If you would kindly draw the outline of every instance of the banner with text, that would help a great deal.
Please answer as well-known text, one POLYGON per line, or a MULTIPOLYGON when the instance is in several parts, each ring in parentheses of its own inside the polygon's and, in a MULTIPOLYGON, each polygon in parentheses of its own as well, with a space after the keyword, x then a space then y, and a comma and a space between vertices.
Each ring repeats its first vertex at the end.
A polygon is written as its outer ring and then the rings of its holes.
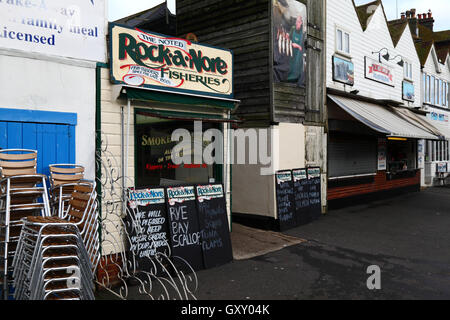
POLYGON ((25 51, 99 62, 106 62, 106 51, 105 34, 107 21, 106 16, 106 0, 13 0, 0 0, 0 47, 10 49, 16 49, 25 51))

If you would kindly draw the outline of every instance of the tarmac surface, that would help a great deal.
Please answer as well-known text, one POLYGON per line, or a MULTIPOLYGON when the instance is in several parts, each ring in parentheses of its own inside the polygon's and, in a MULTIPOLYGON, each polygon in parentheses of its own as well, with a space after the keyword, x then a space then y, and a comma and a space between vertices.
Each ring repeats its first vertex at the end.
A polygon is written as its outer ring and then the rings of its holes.
MULTIPOLYGON (((380 201, 331 211, 313 223, 284 232, 287 236, 306 240, 250 259, 238 260, 213 269, 198 271, 198 290, 194 293, 198 300, 278 300, 333 299, 450 299, 450 188, 430 188, 418 193, 411 193, 380 201), (369 290, 366 283, 371 274, 367 274, 367 268, 372 265, 378 265, 381 271, 381 290, 369 290)), ((127 299, 146 299, 135 288, 131 288, 127 299)), ((114 298, 98 291, 98 299, 111 299, 114 298)))

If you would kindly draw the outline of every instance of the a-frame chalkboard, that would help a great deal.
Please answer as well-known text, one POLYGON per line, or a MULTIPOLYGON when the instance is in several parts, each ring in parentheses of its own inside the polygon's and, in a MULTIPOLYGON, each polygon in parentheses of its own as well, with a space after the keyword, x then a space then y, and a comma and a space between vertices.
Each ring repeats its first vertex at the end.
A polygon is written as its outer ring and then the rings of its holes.
POLYGON ((194 186, 181 186, 177 187, 170 187, 166 188, 167 196, 167 209, 169 222, 170 238, 170 242, 172 250, 172 255, 175 265, 179 266, 181 261, 178 257, 184 260, 195 270, 203 269, 204 265, 200 231, 194 186))
POLYGON ((212 268, 230 262, 233 258, 228 219, 227 214, 226 201, 222 184, 212 184, 210 185, 200 185, 196 186, 197 202, 202 246, 205 268, 212 268))
POLYGON ((309 190, 308 190, 310 206, 309 213, 310 211, 310 219, 313 220, 320 218, 321 214, 321 171, 319 167, 312 167, 307 169, 308 179, 309 190))
POLYGON ((308 223, 311 221, 310 214, 309 188, 309 183, 306 169, 295 169, 291 172, 293 172, 294 196, 296 217, 298 225, 303 225, 308 223))
POLYGON ((163 188, 143 189, 135 190, 133 187, 128 190, 127 214, 125 218, 125 223, 130 247, 128 253, 128 258, 132 260, 136 269, 140 271, 155 272, 154 265, 150 260, 155 257, 156 253, 170 254, 167 217, 165 193, 163 188))
POLYGON ((292 172, 289 170, 275 172, 277 173, 275 174, 276 196, 277 212, 279 224, 279 228, 281 231, 289 229, 297 226, 297 221, 295 213, 295 207, 293 187, 293 183, 292 172))

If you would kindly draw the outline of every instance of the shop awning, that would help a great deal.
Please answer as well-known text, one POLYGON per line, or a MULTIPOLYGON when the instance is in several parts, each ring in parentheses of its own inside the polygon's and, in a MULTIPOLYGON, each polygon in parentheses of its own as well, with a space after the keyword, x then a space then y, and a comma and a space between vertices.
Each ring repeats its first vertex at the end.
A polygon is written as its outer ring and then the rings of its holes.
POLYGON ((402 115, 407 119, 418 122, 422 125, 426 127, 430 130, 436 135, 440 137, 440 139, 450 139, 450 129, 449 125, 444 122, 436 121, 429 118, 425 115, 416 113, 404 108, 400 108, 395 110, 402 115))
POLYGON ((139 88, 127 87, 123 87, 125 91, 126 98, 131 100, 146 101, 153 101, 165 103, 179 104, 190 105, 202 106, 217 107, 226 109, 230 110, 234 109, 239 102, 239 100, 224 99, 208 98, 204 97, 181 94, 168 93, 160 91, 150 90, 139 88))
POLYGON ((354 118, 374 130, 392 137, 398 137, 420 139, 429 139, 433 140, 440 139, 438 135, 433 134, 430 130, 416 122, 406 120, 401 116, 396 114, 394 108, 377 104, 329 94, 328 97, 340 107, 354 118))

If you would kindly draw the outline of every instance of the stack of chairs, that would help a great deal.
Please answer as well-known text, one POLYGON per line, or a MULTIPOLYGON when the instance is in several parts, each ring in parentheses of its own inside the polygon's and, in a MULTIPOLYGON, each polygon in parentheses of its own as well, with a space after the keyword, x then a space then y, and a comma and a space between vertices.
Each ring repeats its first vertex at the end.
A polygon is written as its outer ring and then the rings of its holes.
POLYGON ((75 299, 90 300, 94 299, 93 290, 93 281, 96 268, 100 259, 98 231, 99 226, 95 186, 95 182, 83 180, 76 184, 68 204, 66 218, 55 217, 27 217, 22 219, 23 225, 13 264, 14 270, 15 299, 29 299, 70 300, 75 299))
POLYGON ((83 166, 74 164, 53 164, 49 165, 50 175, 50 191, 52 214, 53 216, 57 215, 61 218, 65 218, 67 213, 68 203, 74 190, 75 185, 84 178, 84 173, 85 169, 83 166))
POLYGON ((28 216, 38 216, 47 217, 51 215, 47 191, 46 176, 36 173, 37 151, 24 149, 5 149, 0 151, 0 263, 0 281, 2 290, 2 298, 6 300, 11 298, 12 290, 12 260, 16 251, 18 241, 22 225, 21 218, 28 216))

